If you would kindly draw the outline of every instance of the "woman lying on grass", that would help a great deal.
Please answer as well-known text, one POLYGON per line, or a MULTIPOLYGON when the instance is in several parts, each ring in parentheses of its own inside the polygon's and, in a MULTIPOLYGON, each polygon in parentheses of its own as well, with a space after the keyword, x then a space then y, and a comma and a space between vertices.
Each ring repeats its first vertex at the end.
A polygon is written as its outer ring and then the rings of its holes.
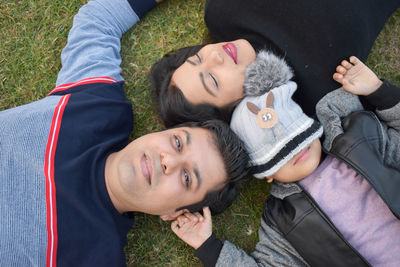
POLYGON ((266 88, 256 92, 244 85, 245 69, 254 61, 260 50, 267 50, 270 54, 286 60, 294 72, 294 78, 300 88, 293 97, 308 115, 313 114, 318 100, 327 93, 337 88, 338 84, 330 79, 330 75, 343 56, 355 55, 362 60, 366 59, 377 36, 387 20, 400 5, 398 0, 377 1, 373 0, 304 1, 290 0, 279 1, 263 0, 208 0, 205 6, 205 20, 213 41, 218 43, 188 47, 166 55, 152 68, 151 77, 159 114, 167 127, 186 121, 200 121, 213 118, 229 121, 233 109, 243 96, 256 94, 260 95, 267 90, 279 85, 283 82, 270 75, 264 78, 266 88))

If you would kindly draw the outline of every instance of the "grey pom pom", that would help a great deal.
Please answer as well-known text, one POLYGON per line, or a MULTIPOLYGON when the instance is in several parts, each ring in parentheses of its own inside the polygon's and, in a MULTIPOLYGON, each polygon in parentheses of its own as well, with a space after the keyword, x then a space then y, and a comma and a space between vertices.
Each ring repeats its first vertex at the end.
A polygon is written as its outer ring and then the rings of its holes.
POLYGON ((270 52, 263 50, 257 54, 256 60, 246 69, 246 80, 244 86, 245 96, 259 96, 265 93, 274 88, 284 84, 290 80, 293 76, 293 72, 284 59, 277 56, 270 52))

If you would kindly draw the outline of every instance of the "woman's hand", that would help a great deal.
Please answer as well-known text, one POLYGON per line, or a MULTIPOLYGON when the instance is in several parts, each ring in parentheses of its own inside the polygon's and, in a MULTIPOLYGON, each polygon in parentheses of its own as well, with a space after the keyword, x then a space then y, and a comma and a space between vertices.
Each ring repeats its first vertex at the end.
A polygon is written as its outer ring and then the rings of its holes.
POLYGON ((203 216, 197 212, 193 214, 191 213, 185 213, 177 218, 176 220, 171 223, 171 228, 174 233, 185 242, 189 245, 196 249, 197 249, 211 236, 212 232, 212 221, 210 209, 206 206, 203 210, 203 216))

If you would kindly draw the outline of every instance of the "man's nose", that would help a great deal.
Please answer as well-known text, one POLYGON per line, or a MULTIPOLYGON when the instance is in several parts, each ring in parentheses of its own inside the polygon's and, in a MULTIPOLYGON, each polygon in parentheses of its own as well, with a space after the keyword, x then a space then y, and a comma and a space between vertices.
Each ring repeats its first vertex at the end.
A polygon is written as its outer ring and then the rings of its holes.
POLYGON ((175 154, 165 153, 161 153, 160 155, 160 159, 162 170, 165 175, 169 175, 173 173, 177 170, 178 170, 180 166, 181 166, 183 161, 183 157, 179 155, 175 154))

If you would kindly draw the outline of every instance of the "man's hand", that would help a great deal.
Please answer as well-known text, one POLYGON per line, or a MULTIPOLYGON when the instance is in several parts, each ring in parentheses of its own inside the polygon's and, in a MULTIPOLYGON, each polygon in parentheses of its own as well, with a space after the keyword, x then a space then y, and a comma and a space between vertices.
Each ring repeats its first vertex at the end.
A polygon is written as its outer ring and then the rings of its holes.
POLYGON ((171 228, 174 233, 185 242, 189 245, 196 249, 197 249, 211 236, 212 232, 212 221, 210 209, 206 206, 203 210, 203 216, 197 212, 193 214, 191 213, 185 213, 177 218, 176 220, 171 223, 171 228))

